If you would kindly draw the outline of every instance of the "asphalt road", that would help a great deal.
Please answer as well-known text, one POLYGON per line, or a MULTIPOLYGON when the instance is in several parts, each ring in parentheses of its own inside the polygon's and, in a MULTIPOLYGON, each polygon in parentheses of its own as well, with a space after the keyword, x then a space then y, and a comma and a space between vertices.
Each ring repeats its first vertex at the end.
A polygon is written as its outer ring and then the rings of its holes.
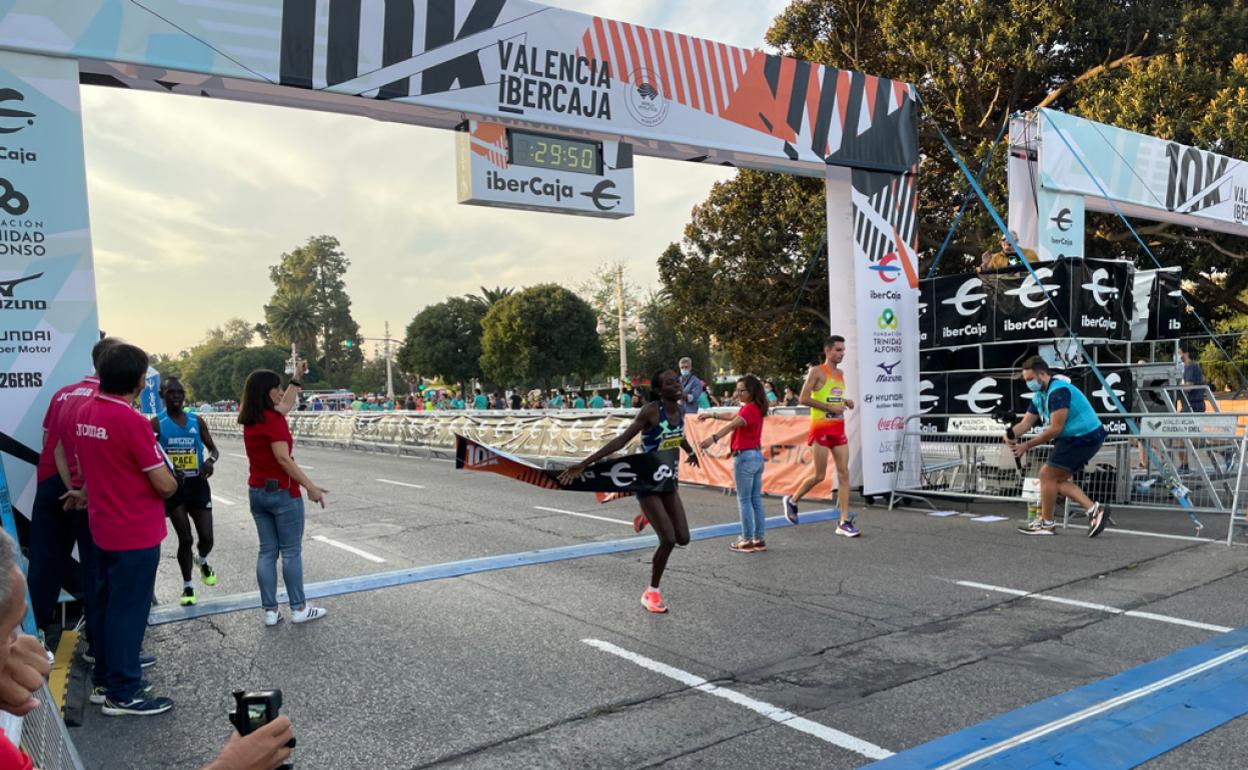
MULTIPOLYGON (((1073 529, 1053 539, 1023 538, 1009 522, 990 523, 860 507, 861 540, 835 537, 830 523, 773 529, 767 554, 732 554, 728 537, 699 541, 673 554, 663 586, 670 614, 650 616, 637 603, 649 575, 649 550, 555 562, 327 598, 328 618, 308 625, 265 628, 258 609, 151 627, 145 646, 161 659, 148 673, 158 692, 176 699, 173 713, 146 719, 108 718, 89 708, 85 725, 70 731, 88 768, 197 768, 209 761, 231 731, 224 716, 234 688, 281 688, 297 733, 299 768, 856 768, 870 763, 871 747, 900 751, 1218 636, 1215 630, 1016 596, 960 582, 1023 590, 1224 627, 1248 627, 1248 549, 1154 535, 1191 535, 1184 514, 1117 515, 1118 525, 1150 535, 1110 531, 1094 541, 1073 529), (767 710, 783 709, 811 722, 778 723, 767 710), (690 676, 711 682, 721 689, 689 687, 690 676)), ((411 567, 629 537, 635 501, 597 505, 591 497, 544 491, 496 476, 455 471, 452 463, 299 446, 295 456, 330 493, 327 509, 309 509, 304 554, 306 583, 411 567)), ((221 579, 215 588, 198 587, 202 598, 254 592, 255 532, 248 513, 241 443, 218 439, 226 453, 213 481, 217 546, 210 559, 221 579)), ((1149 768, 1237 767, 1248 754, 1248 721, 1241 717, 1146 764, 1149 768)), ((737 521, 735 498, 688 486, 682 493, 693 527, 737 521)), ((175 603, 182 586, 169 533, 156 590, 160 603, 175 603)))

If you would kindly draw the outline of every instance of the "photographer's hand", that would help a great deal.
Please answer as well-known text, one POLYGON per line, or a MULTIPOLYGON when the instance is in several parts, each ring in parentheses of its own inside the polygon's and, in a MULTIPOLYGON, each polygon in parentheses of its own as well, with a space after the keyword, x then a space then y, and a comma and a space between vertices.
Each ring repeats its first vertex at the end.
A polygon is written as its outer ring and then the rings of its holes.
POLYGON ((282 715, 273 721, 262 726, 246 736, 240 736, 237 732, 233 733, 219 756, 202 770, 275 770, 290 759, 291 749, 286 745, 292 740, 292 726, 288 716, 282 715))
POLYGON ((21 717, 39 707, 39 702, 33 695, 39 689, 50 669, 46 651, 36 637, 19 633, 8 643, 9 648, 7 657, 0 675, 0 709, 21 717))

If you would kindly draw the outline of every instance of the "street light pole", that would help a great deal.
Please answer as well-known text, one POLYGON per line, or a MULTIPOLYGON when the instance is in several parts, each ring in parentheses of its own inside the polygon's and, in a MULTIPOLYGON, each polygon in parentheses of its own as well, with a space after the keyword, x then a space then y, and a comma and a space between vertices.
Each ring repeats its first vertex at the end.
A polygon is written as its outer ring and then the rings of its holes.
POLYGON ((388 319, 384 325, 384 352, 386 363, 387 387, 387 400, 393 401, 395 396, 392 373, 392 364, 390 343, 391 339, 388 319))
POLYGON ((617 264, 616 285, 617 313, 620 361, 620 386, 622 390, 627 380, 627 361, 625 315, 623 285, 623 264, 617 264))

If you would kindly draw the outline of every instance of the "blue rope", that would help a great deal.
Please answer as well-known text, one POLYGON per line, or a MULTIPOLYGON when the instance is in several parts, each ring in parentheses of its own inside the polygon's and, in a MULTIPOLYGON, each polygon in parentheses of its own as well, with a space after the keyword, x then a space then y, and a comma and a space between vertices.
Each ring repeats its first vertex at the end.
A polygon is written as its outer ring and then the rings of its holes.
MULTIPOLYGON (((1047 291, 1044 291, 1047 301, 1054 309, 1081 355, 1087 363, 1120 414, 1124 415, 1124 419, 1131 433, 1137 436, 1141 433, 1137 424, 1127 415, 1128 411, 1117 396, 1064 315, 1047 291)), ((934 125, 944 143, 952 154, 955 161, 989 214, 1017 254, 1022 255, 1023 251, 1010 234, 1008 227, 964 162, 961 156, 939 125, 934 125)), ((1143 446, 1168 477, 1166 482, 1172 494, 1184 509, 1189 509, 1193 506, 1187 498, 1187 490, 1180 482, 1172 464, 1163 462, 1153 452, 1147 441, 1143 446)), ((1020 260, 1038 286, 1043 282, 1026 258, 1020 260)), ((1190 510, 1189 515, 1198 527, 1204 527, 1190 510)))
MULTIPOLYGON (((1043 108, 1041 113, 1058 134, 1067 148, 1078 162, 1089 178, 1096 186, 1101 195, 1109 204, 1159 270, 1164 267, 1115 203, 1085 162, 1069 141, 1064 133, 1043 108)), ((1248 379, 1235 363, 1231 355, 1222 345, 1217 337, 1180 289, 1180 296, 1187 307, 1197 319, 1208 336, 1227 359, 1236 373, 1242 386, 1248 379)))
MULTIPOLYGON (((930 279, 935 273, 968 206, 975 196, 974 189, 968 189, 964 199, 926 277, 930 279)), ((997 146, 1008 128, 1011 116, 1007 116, 995 140, 990 146, 990 150, 976 177, 977 181, 982 179, 989 167, 997 146)))

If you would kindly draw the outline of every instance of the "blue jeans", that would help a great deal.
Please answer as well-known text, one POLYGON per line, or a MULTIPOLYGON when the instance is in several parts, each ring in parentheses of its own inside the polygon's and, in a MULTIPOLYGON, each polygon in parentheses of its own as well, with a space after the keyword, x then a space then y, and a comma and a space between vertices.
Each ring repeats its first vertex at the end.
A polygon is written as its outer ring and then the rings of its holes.
POLYGON ((737 490, 739 510, 742 522, 742 539, 747 540, 763 540, 765 532, 765 515, 762 499, 762 481, 764 466, 764 459, 759 449, 740 451, 734 459, 734 477, 737 490))
POLYGON ((140 653, 148 619, 160 555, 160 546, 122 551, 96 550, 94 564, 96 575, 94 610, 98 610, 102 619, 93 644, 96 660, 93 676, 94 683, 105 688, 107 697, 116 703, 125 703, 134 698, 141 684, 140 653))
POLYGON ((250 509, 259 534, 259 550, 256 571, 263 608, 267 610, 278 609, 276 561, 281 552, 283 579, 288 595, 290 607, 296 611, 305 607, 301 546, 305 522, 303 498, 291 497, 287 489, 268 490, 257 488, 249 488, 250 509))

